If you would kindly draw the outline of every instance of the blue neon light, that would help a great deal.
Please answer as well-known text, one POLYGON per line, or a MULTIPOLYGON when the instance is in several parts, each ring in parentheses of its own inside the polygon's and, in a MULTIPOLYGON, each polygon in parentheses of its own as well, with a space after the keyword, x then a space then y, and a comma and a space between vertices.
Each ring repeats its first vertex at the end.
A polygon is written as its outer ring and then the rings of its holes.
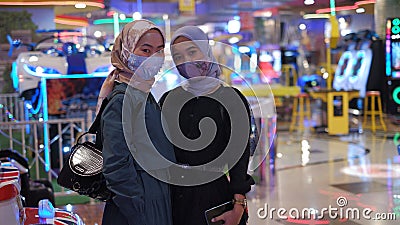
POLYGON ((103 66, 98 68, 94 71, 95 73, 100 72, 109 72, 110 70, 110 66, 103 66))
POLYGON ((393 18, 392 24, 396 26, 400 26, 400 18, 395 18, 394 20, 393 18))
POLYGON ((105 72, 97 72, 89 74, 50 74, 46 74, 44 73, 40 75, 33 71, 25 64, 23 66, 24 68, 30 75, 43 78, 50 79, 72 78, 86 78, 103 77, 107 77, 109 73, 109 71, 105 72))
POLYGON ((395 102, 400 105, 400 100, 399 96, 400 90, 400 86, 399 86, 397 87, 396 87, 392 94, 393 99, 394 101, 395 102))
POLYGON ((14 62, 12 64, 12 69, 10 74, 11 80, 12 78, 13 88, 16 90, 18 90, 19 84, 19 80, 17 72, 17 64, 18 63, 14 62))
POLYGON ((43 98, 43 120, 44 122, 43 127, 44 131, 44 135, 43 139, 44 141, 43 146, 44 144, 45 163, 45 170, 47 173, 50 169, 50 165, 49 148, 48 142, 49 138, 49 133, 48 126, 47 121, 48 123, 48 106, 47 95, 46 80, 47 79, 42 77, 41 82, 41 90, 43 98))
POLYGON ((400 33, 400 27, 398 26, 393 26, 392 29, 392 34, 396 34, 400 33))
POLYGON ((25 107, 28 108, 31 113, 35 115, 36 114, 39 112, 42 104, 43 98, 43 90, 42 92, 40 88, 39 91, 38 101, 37 105, 35 109, 31 108, 33 107, 31 103, 29 102, 26 103, 26 105, 28 104, 31 106, 29 107, 25 107))
POLYGON ((386 54, 386 59, 387 57, 386 62, 386 74, 387 76, 391 76, 391 70, 390 59, 388 59, 390 56, 390 54, 386 54))
POLYGON ((31 65, 27 64, 25 64, 30 71, 32 71, 32 72, 37 74, 40 67, 42 71, 41 73, 44 74, 60 74, 60 72, 53 68, 38 66, 31 65))

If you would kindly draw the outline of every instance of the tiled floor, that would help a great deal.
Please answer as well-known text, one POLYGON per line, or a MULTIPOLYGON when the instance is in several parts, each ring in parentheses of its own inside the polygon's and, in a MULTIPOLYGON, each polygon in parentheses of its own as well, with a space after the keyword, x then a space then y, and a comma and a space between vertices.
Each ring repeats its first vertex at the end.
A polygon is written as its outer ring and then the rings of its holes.
MULTIPOLYGON (((250 213, 249 225, 261 225, 268 224, 277 225, 300 224, 357 224, 374 225, 399 224, 400 218, 400 158, 393 139, 386 137, 381 133, 373 134, 367 131, 362 134, 351 134, 347 136, 329 136, 325 134, 291 134, 281 130, 278 134, 278 146, 275 172, 265 169, 265 179, 253 187, 252 191, 248 194, 250 213), (378 216, 389 218, 396 215, 397 221, 373 219, 378 216), (295 216, 298 211, 300 218, 291 218, 291 215, 295 216), (305 215, 301 219, 301 212, 305 210, 305 215), (369 214, 371 219, 366 218, 369 214), (356 217, 359 211, 359 218, 356 217)), ((102 214, 103 204, 74 206, 73 210, 82 216, 87 225, 100 224, 102 214)), ((398 126, 391 125, 391 134, 399 132, 398 126)))

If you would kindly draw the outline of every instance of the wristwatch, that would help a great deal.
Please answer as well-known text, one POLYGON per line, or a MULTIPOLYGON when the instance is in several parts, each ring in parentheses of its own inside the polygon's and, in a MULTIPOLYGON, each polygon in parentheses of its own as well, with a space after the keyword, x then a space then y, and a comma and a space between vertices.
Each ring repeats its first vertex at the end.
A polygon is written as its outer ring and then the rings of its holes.
POLYGON ((243 199, 233 199, 233 204, 238 204, 242 205, 245 210, 247 207, 247 199, 245 198, 243 199))

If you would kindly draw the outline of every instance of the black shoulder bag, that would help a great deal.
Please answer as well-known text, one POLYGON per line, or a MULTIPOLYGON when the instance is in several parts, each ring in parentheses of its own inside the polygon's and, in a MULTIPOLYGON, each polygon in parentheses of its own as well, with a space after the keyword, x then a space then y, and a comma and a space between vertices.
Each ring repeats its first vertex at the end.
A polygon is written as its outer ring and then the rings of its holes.
POLYGON ((83 195, 102 201, 106 201, 112 198, 114 194, 107 188, 105 179, 102 173, 103 162, 102 151, 102 145, 100 139, 95 142, 86 141, 80 144, 80 139, 87 134, 96 134, 96 140, 101 132, 100 121, 101 123, 101 115, 109 101, 117 94, 124 94, 124 91, 115 91, 110 97, 103 100, 100 110, 89 130, 78 137, 77 142, 71 149, 71 154, 58 175, 57 182, 60 186, 64 187, 83 195))

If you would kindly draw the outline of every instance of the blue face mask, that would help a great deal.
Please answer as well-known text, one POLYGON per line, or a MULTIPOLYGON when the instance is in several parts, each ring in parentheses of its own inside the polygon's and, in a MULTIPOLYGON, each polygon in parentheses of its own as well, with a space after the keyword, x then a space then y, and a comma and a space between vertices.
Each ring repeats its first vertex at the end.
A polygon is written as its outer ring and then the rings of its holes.
POLYGON ((145 80, 149 80, 153 78, 154 76, 158 74, 158 73, 162 67, 164 62, 164 57, 159 57, 155 56, 147 57, 136 55, 132 53, 131 53, 128 59, 128 68, 135 72, 135 74, 145 80))

